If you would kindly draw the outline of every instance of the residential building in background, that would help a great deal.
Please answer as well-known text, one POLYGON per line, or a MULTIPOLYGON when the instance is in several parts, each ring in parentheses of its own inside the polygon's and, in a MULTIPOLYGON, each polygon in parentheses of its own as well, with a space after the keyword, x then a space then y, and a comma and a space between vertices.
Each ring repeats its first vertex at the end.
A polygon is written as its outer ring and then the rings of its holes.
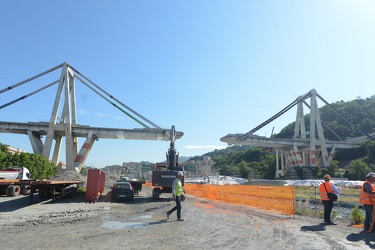
POLYGON ((28 153, 28 152, 14 147, 9 145, 7 145, 8 150, 11 154, 15 155, 16 154, 24 153, 28 153))

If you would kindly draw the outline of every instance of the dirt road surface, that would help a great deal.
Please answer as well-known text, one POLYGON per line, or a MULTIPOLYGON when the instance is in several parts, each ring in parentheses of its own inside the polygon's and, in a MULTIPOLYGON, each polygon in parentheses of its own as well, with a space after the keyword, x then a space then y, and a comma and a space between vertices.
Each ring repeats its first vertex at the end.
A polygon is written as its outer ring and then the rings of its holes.
POLYGON ((214 202, 190 196, 183 204, 183 222, 176 221, 175 212, 168 221, 165 212, 173 207, 175 203, 169 200, 169 195, 163 194, 160 200, 154 202, 151 198, 151 189, 145 187, 140 194, 135 196, 134 202, 118 203, 111 203, 108 195, 102 196, 96 204, 85 204, 83 194, 79 195, 74 198, 51 201, 40 201, 36 194, 34 198, 34 204, 30 205, 28 196, 10 197, 0 197, 0 226, 1 230, 0 245, 1 249, 148 249, 266 249, 333 249, 337 250, 344 249, 375 249, 375 235, 365 232, 361 229, 341 224, 334 226, 325 226, 320 219, 305 217, 292 217, 263 212, 252 208, 214 202))

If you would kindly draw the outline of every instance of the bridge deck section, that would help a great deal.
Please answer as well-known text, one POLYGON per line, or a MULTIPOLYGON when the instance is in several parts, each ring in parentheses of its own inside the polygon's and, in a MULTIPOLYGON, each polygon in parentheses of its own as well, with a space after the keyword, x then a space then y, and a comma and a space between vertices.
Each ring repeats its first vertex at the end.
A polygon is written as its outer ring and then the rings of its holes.
MULTIPOLYGON (((90 133, 95 134, 97 138, 112 139, 123 139, 146 140, 162 140, 166 141, 170 139, 169 134, 164 131, 155 128, 133 129, 109 128, 97 127, 93 127, 86 125, 82 125, 74 124, 76 125, 71 125, 72 133, 73 137, 79 137, 83 138, 88 136, 90 133)), ((0 132, 3 133, 24 134, 27 135, 27 131, 31 131, 41 136, 47 135, 49 124, 48 122, 30 122, 26 123, 14 122, 0 121, 0 132)), ((67 126, 70 126, 69 124, 61 123, 56 123, 54 130, 55 135, 61 136, 65 136, 67 126)), ((176 139, 180 139, 183 135, 183 132, 176 132, 176 139)))

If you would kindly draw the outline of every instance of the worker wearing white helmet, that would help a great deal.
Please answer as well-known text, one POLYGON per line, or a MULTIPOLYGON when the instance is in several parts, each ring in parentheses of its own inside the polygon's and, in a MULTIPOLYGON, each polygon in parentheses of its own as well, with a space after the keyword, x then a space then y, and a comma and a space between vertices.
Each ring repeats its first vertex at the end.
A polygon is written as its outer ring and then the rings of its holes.
MULTIPOLYGON (((373 215, 373 206, 375 199, 375 185, 374 187, 375 179, 375 173, 371 172, 366 175, 366 180, 363 184, 361 188, 360 197, 360 201, 364 206, 365 213, 364 230, 368 231, 371 228, 373 215)), ((375 232, 375 228, 372 228, 372 232, 375 232)))
POLYGON ((168 220, 169 219, 171 214, 175 211, 177 210, 177 221, 182 221, 185 219, 181 218, 181 212, 182 208, 181 204, 181 200, 184 199, 185 195, 185 194, 182 187, 182 180, 184 176, 184 172, 180 171, 177 173, 177 177, 174 181, 172 187, 172 197, 174 201, 175 199, 176 204, 177 205, 170 210, 166 212, 167 216, 168 220))

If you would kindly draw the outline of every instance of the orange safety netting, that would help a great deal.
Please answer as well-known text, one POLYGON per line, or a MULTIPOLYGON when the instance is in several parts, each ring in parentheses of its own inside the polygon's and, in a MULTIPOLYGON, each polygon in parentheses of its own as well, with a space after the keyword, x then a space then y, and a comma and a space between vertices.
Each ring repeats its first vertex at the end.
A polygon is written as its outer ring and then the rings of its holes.
POLYGON ((143 183, 143 185, 148 187, 152 188, 152 183, 150 182, 145 182, 147 183, 143 183))
POLYGON ((272 211, 287 214, 294 215, 295 208, 294 201, 294 188, 291 186, 261 186, 239 185, 222 185, 218 186, 214 185, 196 184, 185 184, 184 187, 188 196, 190 194, 199 197, 206 198, 212 200, 248 206, 264 210, 272 211))

